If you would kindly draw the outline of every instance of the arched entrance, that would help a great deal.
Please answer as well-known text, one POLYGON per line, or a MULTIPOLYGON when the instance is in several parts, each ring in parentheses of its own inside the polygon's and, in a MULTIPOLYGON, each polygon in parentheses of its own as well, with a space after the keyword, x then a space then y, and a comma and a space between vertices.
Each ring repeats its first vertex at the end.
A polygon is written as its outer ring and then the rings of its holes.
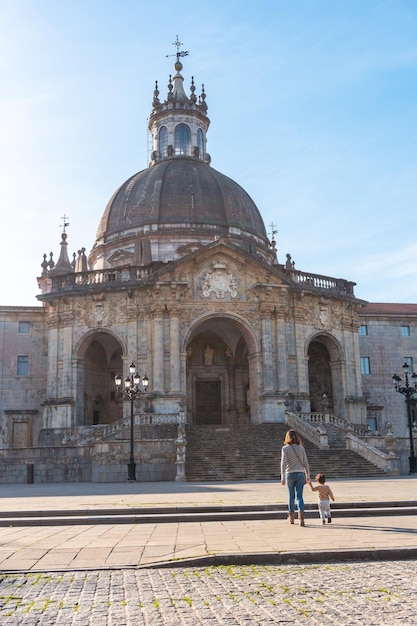
POLYGON ((193 424, 222 425, 229 425, 247 423, 251 421, 251 393, 255 394, 255 384, 251 385, 250 381, 257 378, 252 374, 249 356, 253 349, 253 340, 245 327, 236 320, 225 318, 209 318, 195 327, 189 337, 186 350, 187 354, 186 368, 188 421, 193 424))
POLYGON ((89 425, 106 424, 116 421, 122 417, 122 406, 117 397, 114 381, 116 373, 123 375, 123 366, 122 359, 123 349, 117 338, 109 332, 96 331, 83 338, 78 350, 77 363, 77 425, 89 425))
POLYGON ((326 412, 335 413, 342 416, 344 412, 343 395, 343 386, 340 372, 341 364, 340 348, 332 338, 326 335, 317 335, 310 343, 308 349, 308 368, 309 384, 310 406, 312 412, 326 412))

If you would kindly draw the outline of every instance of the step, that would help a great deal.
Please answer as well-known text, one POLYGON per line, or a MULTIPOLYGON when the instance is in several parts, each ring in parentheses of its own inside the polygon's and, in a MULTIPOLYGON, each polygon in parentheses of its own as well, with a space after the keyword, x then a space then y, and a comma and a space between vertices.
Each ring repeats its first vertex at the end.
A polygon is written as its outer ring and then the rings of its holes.
MULTIPOLYGON (((225 427, 187 426, 187 447, 186 475, 189 482, 209 480, 250 480, 278 479, 280 468, 280 450, 288 427, 284 424, 261 424, 236 427, 225 427)), ((341 448, 326 450, 320 450, 310 442, 305 441, 307 455, 310 461, 312 476, 323 469, 329 478, 345 478, 386 476, 384 472, 355 453, 341 448)))
MULTIPOLYGON (((221 521, 238 521, 274 519, 281 520, 287 517, 287 506, 282 504, 278 505, 269 504, 263 505, 256 505, 209 506, 187 507, 166 507, 118 509, 25 511, 15 512, 4 512, 0 514, 0 527, 57 526, 116 524, 141 524, 202 522, 221 521)), ((417 515, 417 501, 405 501, 404 502, 332 503, 332 511, 335 518, 350 517, 367 517, 417 515)), ((317 504, 305 504, 305 513, 307 518, 317 516, 317 504)))

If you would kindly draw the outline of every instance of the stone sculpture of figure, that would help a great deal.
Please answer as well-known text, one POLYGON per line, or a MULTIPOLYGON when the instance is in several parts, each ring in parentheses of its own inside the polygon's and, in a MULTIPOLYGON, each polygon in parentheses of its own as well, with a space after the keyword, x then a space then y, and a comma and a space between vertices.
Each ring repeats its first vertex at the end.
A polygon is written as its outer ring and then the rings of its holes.
POLYGON ((207 345, 204 352, 204 364, 207 365, 212 365, 213 363, 214 350, 213 349, 210 345, 207 345))
POLYGON ((205 297, 209 297, 211 290, 210 276, 210 272, 206 272, 206 273, 203 279, 201 289, 202 287, 202 295, 205 297))

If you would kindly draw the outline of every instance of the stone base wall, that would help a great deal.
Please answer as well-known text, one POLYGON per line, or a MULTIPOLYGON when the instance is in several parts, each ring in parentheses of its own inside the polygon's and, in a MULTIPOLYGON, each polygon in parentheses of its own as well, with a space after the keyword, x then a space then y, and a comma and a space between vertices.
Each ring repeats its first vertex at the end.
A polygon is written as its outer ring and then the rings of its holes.
MULTIPOLYGON (((129 458, 129 442, 109 441, 89 446, 26 448, 0 450, 0 484, 9 483, 21 484, 26 483, 96 482, 127 482, 127 465, 129 458)), ((138 482, 165 481, 174 481, 176 476, 176 449, 174 441, 168 440, 135 441, 134 453, 136 465, 136 477, 138 482)))

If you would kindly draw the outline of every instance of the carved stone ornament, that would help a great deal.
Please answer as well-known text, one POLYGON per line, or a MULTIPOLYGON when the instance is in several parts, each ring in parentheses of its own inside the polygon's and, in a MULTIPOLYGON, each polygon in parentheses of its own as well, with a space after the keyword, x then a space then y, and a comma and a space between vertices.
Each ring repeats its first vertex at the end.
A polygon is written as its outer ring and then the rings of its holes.
POLYGON ((238 294, 236 281, 232 273, 226 270, 226 265, 222 260, 217 260, 212 263, 213 270, 207 271, 201 283, 202 297, 209 298, 212 292, 215 294, 216 298, 223 299, 228 292, 231 298, 237 298, 238 294))
POLYGON ((319 320, 322 327, 327 328, 330 326, 331 322, 331 317, 329 309, 324 307, 321 307, 319 313, 319 320))

